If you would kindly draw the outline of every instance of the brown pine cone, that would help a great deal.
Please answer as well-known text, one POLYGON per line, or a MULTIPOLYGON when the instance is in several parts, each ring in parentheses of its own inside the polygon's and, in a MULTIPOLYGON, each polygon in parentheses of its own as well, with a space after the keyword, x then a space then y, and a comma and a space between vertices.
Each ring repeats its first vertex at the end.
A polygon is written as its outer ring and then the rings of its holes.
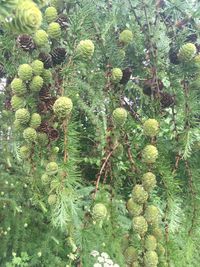
POLYGON ((161 91, 162 90, 164 86, 162 80, 160 79, 158 79, 157 83, 154 79, 148 79, 150 80, 146 80, 143 85, 143 93, 149 96, 151 96, 151 95, 156 93, 157 91, 157 84, 158 82, 159 87, 159 91, 161 91))
POLYGON ((195 33, 191 33, 193 34, 188 35, 186 39, 186 42, 190 42, 195 43, 197 40, 197 34, 195 33))
POLYGON ((38 112, 42 114, 46 114, 48 111, 47 107, 46 106, 45 102, 41 102, 43 101, 39 102, 37 106, 38 112))
POLYGON ((160 101, 162 108, 167 108, 173 105, 174 105, 174 97, 168 93, 166 92, 162 92, 160 95, 160 101))
POLYGON ((19 35, 17 38, 17 42, 19 47, 23 49, 24 51, 29 52, 33 51, 35 48, 35 44, 32 37, 31 36, 26 34, 21 34, 23 35, 19 35))
POLYGON ((51 98, 51 95, 48 88, 47 87, 43 87, 40 91, 39 94, 39 98, 41 101, 45 101, 51 98))
POLYGON ((130 79, 132 72, 132 70, 129 66, 127 69, 126 67, 123 71, 123 75, 122 78, 120 82, 120 84, 126 85, 130 79))
POLYGON ((37 130, 40 132, 48 133, 50 128, 48 121, 42 121, 40 125, 37 130))
POLYGON ((50 140, 53 141, 57 140, 59 137, 59 132, 55 129, 52 127, 50 127, 48 133, 47 133, 50 140))
POLYGON ((178 65, 180 62, 178 56, 178 49, 174 47, 171 47, 169 51, 169 59, 172 64, 178 65))
POLYGON ((63 48, 57 47, 59 48, 54 48, 52 52, 51 51, 52 62, 53 60, 53 65, 61 64, 61 63, 65 61, 66 57, 66 52, 65 48, 63 48))
POLYGON ((61 28, 68 28, 69 26, 68 17, 66 15, 62 14, 60 14, 57 19, 56 22, 60 24, 61 28))
POLYGON ((48 110, 52 110, 54 104, 57 98, 56 97, 52 97, 46 101, 45 102, 46 106, 48 110))
POLYGON ((156 7, 159 8, 164 8, 166 5, 165 1, 163 0, 156 0, 156 7))
POLYGON ((43 52, 42 51, 39 55, 39 59, 44 63, 44 67, 47 69, 52 68, 53 64, 52 57, 50 54, 43 52))

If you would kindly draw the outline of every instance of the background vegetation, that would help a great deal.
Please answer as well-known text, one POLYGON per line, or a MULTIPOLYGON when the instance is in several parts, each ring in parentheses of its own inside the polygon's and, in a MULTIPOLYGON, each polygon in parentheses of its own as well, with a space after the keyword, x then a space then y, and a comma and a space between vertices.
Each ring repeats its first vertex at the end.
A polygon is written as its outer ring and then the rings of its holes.
POLYGON ((26 266, 51 267, 79 266, 88 267, 93 266, 198 267, 200 260, 200 219, 199 215, 200 199, 200 167, 199 160, 200 150, 199 113, 200 63, 199 46, 200 20, 200 7, 198 1, 167 0, 97 0, 69 0, 35 1, 0 0, 0 76, 1 80, 0 103, 0 246, 0 267, 26 266), (143 175, 151 171, 156 177, 157 184, 145 199, 146 191, 136 191, 138 185, 144 185, 143 175), (20 72, 20 65, 29 63, 34 68, 33 62, 38 59, 43 62, 44 68, 36 64, 34 75, 43 77, 41 86, 41 80, 32 82, 33 75, 27 70, 27 66, 20 72), (64 118, 55 107, 55 100, 66 95, 69 106, 61 105, 64 118), (151 143, 158 152, 157 160, 155 151, 150 150, 150 158, 156 158, 150 164, 144 154, 144 148, 151 143), (151 124, 145 133, 144 123, 149 119, 155 119, 160 127, 152 130, 151 124), (28 110, 29 115, 37 113, 35 119, 30 119, 27 114, 20 115, 21 125, 16 114, 22 108, 28 110), (131 197, 141 208, 140 212, 132 210, 128 204, 131 197), (159 211, 159 216, 151 212, 149 218, 147 213, 149 205, 154 205, 159 211), (148 235, 156 237, 158 245, 155 253, 154 240, 150 240, 150 250, 147 244, 148 235), (13 80, 19 76, 23 78, 25 86, 13 84, 13 80), (148 223, 148 232, 140 218, 137 223, 135 217, 144 216, 148 223), (30 126, 37 129, 25 134, 24 129, 30 126), (119 107, 123 108, 120 114, 112 113, 119 107), (46 9, 51 6, 56 8, 57 14, 54 9, 46 9), (92 42, 80 43, 85 40, 91 40, 92 42), (148 129, 154 133, 148 134, 148 129))

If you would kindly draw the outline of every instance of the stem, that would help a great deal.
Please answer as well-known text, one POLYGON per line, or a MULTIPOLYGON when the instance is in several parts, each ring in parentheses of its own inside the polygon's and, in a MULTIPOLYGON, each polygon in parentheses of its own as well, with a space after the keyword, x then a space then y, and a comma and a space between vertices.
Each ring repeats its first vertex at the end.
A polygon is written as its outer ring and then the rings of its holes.
POLYGON ((67 126, 68 120, 66 120, 68 119, 64 120, 63 124, 64 138, 64 160, 63 158, 64 163, 66 163, 68 158, 67 147, 67 126))
MULTIPOLYGON (((125 134, 125 143, 127 147, 127 152, 129 160, 131 164, 131 166, 132 172, 138 174, 139 172, 139 171, 136 166, 136 164, 131 151, 131 148, 129 140, 128 134, 125 134)), ((135 180, 134 182, 136 182, 135 180)))
POLYGON ((153 66, 152 64, 153 70, 153 80, 155 80, 156 88, 157 89, 156 92, 159 98, 160 94, 160 91, 158 78, 157 65, 157 51, 155 43, 154 45, 151 38, 152 36, 151 29, 149 21, 147 12, 146 5, 143 1, 143 7, 146 21, 147 25, 148 32, 147 33, 147 40, 149 44, 150 48, 150 51, 152 55, 153 66))
POLYGON ((99 173, 97 176, 95 189, 94 196, 95 199, 96 195, 98 189, 101 176, 108 162, 114 151, 118 145, 117 145, 113 148, 114 149, 110 151, 104 161, 104 163, 103 163, 99 173))

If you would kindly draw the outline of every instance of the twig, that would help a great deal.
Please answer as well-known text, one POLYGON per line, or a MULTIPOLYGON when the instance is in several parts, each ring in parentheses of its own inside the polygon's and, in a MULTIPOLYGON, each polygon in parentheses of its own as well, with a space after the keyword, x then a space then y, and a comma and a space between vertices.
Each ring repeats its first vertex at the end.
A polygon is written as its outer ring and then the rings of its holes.
POLYGON ((141 31, 143 27, 140 21, 140 20, 137 15, 135 11, 135 9, 132 4, 132 1, 131 0, 127 0, 129 1, 130 8, 131 6, 131 11, 132 11, 134 16, 136 20, 136 21, 140 27, 141 31))
POLYGON ((68 156, 67 149, 67 121, 68 123, 67 119, 65 120, 64 120, 63 124, 64 138, 64 159, 63 160, 65 164, 67 161, 68 156))
POLYGON ((151 35, 152 37, 150 24, 149 22, 147 12, 146 5, 147 4, 143 3, 144 12, 147 25, 148 32, 147 35, 148 41, 150 45, 150 50, 152 55, 153 63, 153 77, 155 80, 156 85, 157 89, 157 90, 156 94, 157 92, 158 97, 160 97, 160 90, 158 78, 157 68, 156 63, 157 65, 157 50, 158 49, 154 50, 154 47, 156 47, 152 42, 151 35))
POLYGON ((97 177, 96 182, 95 190, 94 195, 94 199, 96 196, 96 194, 98 189, 101 176, 108 162, 114 151, 118 145, 117 145, 112 149, 114 150, 111 150, 105 159, 103 164, 97 177))
POLYGON ((129 134, 125 134, 125 143, 127 147, 127 152, 129 160, 131 164, 131 168, 134 174, 135 173, 139 173, 139 172, 136 166, 131 150, 131 148, 128 135, 129 134))
POLYGON ((129 103, 127 102, 125 98, 124 97, 122 101, 126 104, 122 106, 125 106, 127 108, 131 115, 135 120, 140 122, 141 124, 142 122, 140 118, 140 115, 135 111, 133 109, 129 103))
POLYGON ((174 175, 177 170, 179 166, 180 158, 181 160, 181 155, 179 153, 176 155, 176 159, 174 168, 172 172, 172 175, 173 173, 174 175))

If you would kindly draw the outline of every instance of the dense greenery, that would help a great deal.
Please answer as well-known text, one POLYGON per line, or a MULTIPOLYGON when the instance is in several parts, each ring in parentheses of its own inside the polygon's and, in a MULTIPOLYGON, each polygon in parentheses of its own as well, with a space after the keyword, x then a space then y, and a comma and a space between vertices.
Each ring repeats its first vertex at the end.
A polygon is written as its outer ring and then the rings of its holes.
POLYGON ((200 5, 198 1, 169 0, 58 0, 47 1, 17 0, 0 1, 0 120, 0 266, 5 267, 23 266, 44 267, 93 267, 107 266, 150 267, 198 267, 200 260, 200 197, 200 166, 199 162, 200 150, 200 134, 199 130, 200 116, 199 104, 200 72, 200 5))

